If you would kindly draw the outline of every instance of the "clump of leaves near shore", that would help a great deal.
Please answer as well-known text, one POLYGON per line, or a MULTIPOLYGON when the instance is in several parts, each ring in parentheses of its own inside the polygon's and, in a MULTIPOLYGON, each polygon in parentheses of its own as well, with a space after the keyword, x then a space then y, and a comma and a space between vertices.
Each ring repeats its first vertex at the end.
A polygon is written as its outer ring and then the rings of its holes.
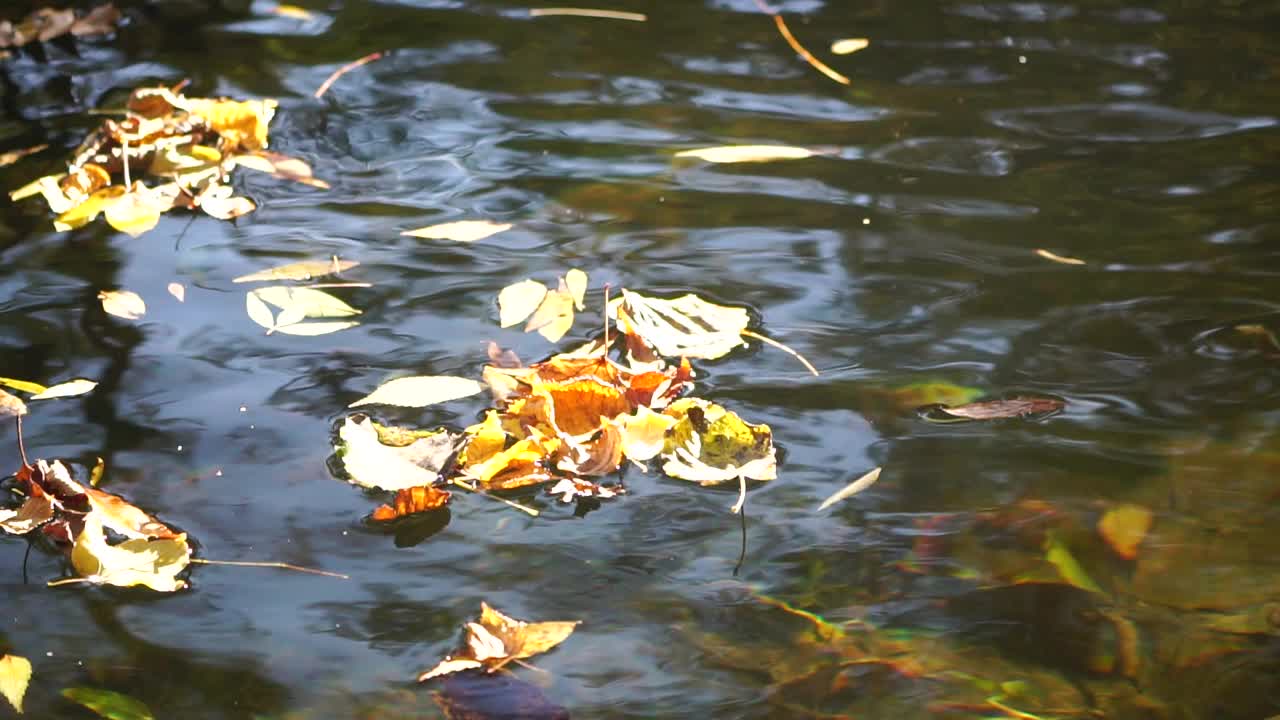
POLYGON ((42 177, 9 194, 14 201, 41 195, 56 215, 53 226, 61 232, 82 227, 102 214, 110 226, 135 237, 155 227, 163 213, 175 208, 198 209, 215 218, 232 220, 257 208, 251 199, 236 195, 228 183, 233 168, 244 167, 325 189, 328 184, 315 178, 306 162, 268 151, 268 126, 276 111, 277 101, 269 99, 241 101, 223 98, 212 99, 188 97, 167 87, 136 88, 127 100, 121 119, 107 119, 89 135, 69 158, 66 172, 42 177))
MULTIPOLYGON (((481 373, 482 383, 449 376, 419 376, 392 380, 355 403, 419 407, 479 393, 487 386, 495 402, 480 421, 462 430, 417 430, 382 426, 363 413, 347 416, 339 427, 338 455, 352 483, 397 493, 393 503, 378 508, 372 519, 389 520, 444 507, 450 496, 441 487, 451 485, 487 494, 543 485, 563 500, 611 498, 626 491, 619 482, 606 480, 629 462, 644 471, 655 460, 667 476, 709 485, 738 481, 739 495, 731 510, 738 513, 745 499, 748 480, 767 481, 776 478, 776 456, 770 427, 751 424, 720 405, 692 396, 696 374, 689 358, 717 358, 746 345, 745 337, 763 338, 747 330, 750 318, 746 310, 713 304, 691 294, 670 301, 623 290, 622 297, 606 305, 607 315, 616 322, 617 331, 572 350, 525 367, 512 353, 493 350, 481 373)), ((578 290, 566 291, 568 308, 582 302, 587 275, 572 270, 578 290)), ((505 327, 522 321, 528 312, 512 320, 510 287, 499 298, 505 327)), ((574 320, 571 308, 553 337, 562 337, 574 320)), ((539 296, 528 300, 529 312, 546 301, 539 296)))

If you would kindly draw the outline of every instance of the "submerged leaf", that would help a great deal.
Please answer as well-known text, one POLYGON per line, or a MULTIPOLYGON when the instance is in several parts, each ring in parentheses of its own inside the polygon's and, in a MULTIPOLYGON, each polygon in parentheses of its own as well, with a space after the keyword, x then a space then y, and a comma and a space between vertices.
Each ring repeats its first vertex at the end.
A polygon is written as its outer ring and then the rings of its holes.
POLYGON ((31 663, 24 657, 6 654, 0 657, 0 695, 3 695, 20 715, 23 711, 23 701, 32 673, 31 663))
POLYGON ((61 693, 64 697, 89 709, 107 720, 154 720, 154 716, 145 704, 127 695, 108 690, 83 687, 66 688, 61 693))
POLYGON ((483 392, 485 388, 484 384, 465 378, 450 376, 414 376, 394 379, 380 386, 370 394, 352 403, 347 407, 355 407, 368 404, 383 404, 404 407, 423 407, 466 397, 483 392))
POLYGON ((430 239, 452 240, 459 242, 475 242, 511 228, 513 225, 506 223, 500 223, 484 220, 470 220, 444 223, 402 232, 401 235, 430 239))
POLYGON ((356 414, 346 418, 339 432, 342 443, 339 449, 343 465, 352 482, 361 486, 394 491, 431 485, 437 481, 450 464, 459 446, 460 435, 443 430, 422 431, 382 427, 363 414, 356 414))
POLYGON ((311 167, 303 160, 272 152, 261 151, 253 153, 237 155, 230 159, 237 166, 244 167, 270 174, 276 177, 298 182, 322 189, 327 189, 331 186, 325 181, 315 178, 311 167))
POLYGON ((1056 567, 1063 580, 1080 589, 1101 594, 1104 592, 1079 563, 1066 545, 1056 534, 1052 532, 1046 537, 1044 547, 1046 561, 1056 567))
POLYGON ((1138 547, 1145 538, 1153 523, 1153 514, 1151 510, 1140 505, 1130 504, 1123 504, 1110 509, 1099 519, 1097 527, 1099 534, 1113 551, 1122 558, 1131 560, 1137 557, 1138 547))
POLYGON ((691 157, 714 163, 764 162, 789 159, 804 159, 819 154, 807 148, 776 145, 729 145, 686 150, 675 153, 676 158, 691 157))
POLYGON ((139 319, 145 315, 146 309, 145 303, 138 294, 128 290, 112 291, 103 290, 99 292, 97 296, 101 303, 104 311, 115 316, 130 320, 139 319))
POLYGON ((976 420, 984 420, 1010 418, 1052 413, 1061 410, 1067 403, 1055 398, 1018 396, 1006 399, 975 402, 960 406, 938 408, 941 412, 953 416, 976 420))

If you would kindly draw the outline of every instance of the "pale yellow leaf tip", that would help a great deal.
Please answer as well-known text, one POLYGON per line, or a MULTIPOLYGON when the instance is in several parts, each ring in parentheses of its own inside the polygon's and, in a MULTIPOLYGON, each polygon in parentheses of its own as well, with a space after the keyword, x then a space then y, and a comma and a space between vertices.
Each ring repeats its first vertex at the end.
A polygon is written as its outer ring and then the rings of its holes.
POLYGON ((833 42, 830 49, 833 54, 840 55, 846 55, 854 53, 869 47, 870 42, 867 38, 847 38, 833 42))
POLYGON ((0 692, 9 702, 19 714, 23 714, 23 701, 32 673, 32 665, 26 658, 14 655, 0 656, 0 692))
POLYGON ((845 487, 830 496, 819 505, 816 511, 821 511, 839 502, 863 491, 875 484, 881 473, 883 467, 876 467, 845 487))
POLYGON ((514 226, 509 223, 498 223, 486 220, 464 220, 434 225, 402 232, 401 235, 430 239, 452 240, 459 242, 474 242, 504 231, 514 226))

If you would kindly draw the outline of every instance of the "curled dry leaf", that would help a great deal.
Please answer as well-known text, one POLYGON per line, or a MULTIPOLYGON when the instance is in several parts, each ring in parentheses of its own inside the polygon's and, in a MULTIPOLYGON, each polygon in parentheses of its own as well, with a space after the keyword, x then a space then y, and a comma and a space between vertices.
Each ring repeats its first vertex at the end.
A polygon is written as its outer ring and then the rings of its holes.
POLYGON ((1060 264, 1073 265, 1085 265, 1086 261, 1081 259, 1059 255, 1046 249, 1037 249, 1036 254, 1046 259, 1060 264))
POLYGON ((369 404, 383 404, 404 407, 423 407, 466 397, 483 392, 485 385, 470 379, 451 376, 415 376, 394 379, 383 384, 370 394, 350 404, 349 408, 369 404))
POLYGON ((32 400, 44 400, 71 397, 87 394, 97 386, 98 382, 82 378, 78 378, 49 387, 30 398, 32 400))
POLYGON ((0 692, 20 715, 23 711, 23 701, 32 673, 32 665, 26 658, 19 656, 6 654, 0 657, 0 692))
POLYGON ((459 242, 474 242, 504 231, 514 226, 507 223, 500 223, 484 220, 469 220, 439 224, 402 232, 401 235, 430 239, 452 240, 459 242))
POLYGON ((1127 560, 1132 560, 1137 557, 1139 546, 1146 537, 1153 523, 1154 515, 1150 509, 1136 504, 1122 504, 1106 511, 1098 521, 1097 528, 1100 535, 1111 549, 1119 556, 1127 560))
POLYGON ((240 276, 233 279, 234 283, 289 280, 310 280, 332 274, 337 274, 358 266, 358 261, 339 260, 336 256, 329 260, 319 261, 305 261, 285 264, 264 270, 240 276))
POLYGON ((440 479, 442 473, 449 468, 460 444, 461 436, 444 430, 428 431, 380 426, 362 413, 346 417, 339 433, 341 443, 338 448, 341 461, 352 483, 365 487, 394 491, 431 485, 440 479))
POLYGON ((512 618, 483 603, 480 620, 466 624, 466 643, 459 651, 418 676, 419 682, 462 670, 483 667, 492 672, 501 668, 513 660, 525 659, 548 651, 561 643, 570 636, 580 621, 559 621, 530 623, 512 618))
POLYGON ((99 292, 97 296, 101 303, 104 311, 115 316, 130 320, 139 319, 145 315, 146 309, 145 303, 139 295, 129 290, 111 291, 104 290, 99 292))
POLYGON ((1046 397, 1017 396, 1005 399, 975 402, 953 407, 940 407, 940 411, 948 415, 973 420, 986 420, 1021 417, 1053 413, 1065 408, 1065 401, 1059 399, 1046 397))
POLYGON ((751 162, 765 162, 790 159, 802 159, 812 157, 820 153, 801 147, 770 145, 729 145, 685 150, 675 153, 676 158, 694 158, 717 164, 751 162))
POLYGON ((85 517, 84 527, 77 537, 71 552, 72 565, 80 577, 96 584, 106 584, 124 587, 143 586, 162 592, 172 592, 186 587, 186 583, 176 577, 189 565, 191 552, 184 534, 164 539, 134 538, 112 546, 107 543, 101 518, 94 512, 85 517))
POLYGON ((392 505, 381 505, 373 511, 371 518, 376 521, 388 521, 404 517, 413 514, 431 511, 445 507, 450 499, 451 494, 446 490, 432 486, 407 488, 397 491, 392 505))
POLYGON ((43 151, 49 147, 47 144, 43 144, 27 148, 7 152, 0 154, 0 167, 10 165, 27 156, 43 151))
POLYGON ((53 519, 55 514, 54 501, 49 495, 38 489, 23 502, 17 510, 7 509, 0 509, 0 528, 11 534, 23 535, 39 527, 53 519))

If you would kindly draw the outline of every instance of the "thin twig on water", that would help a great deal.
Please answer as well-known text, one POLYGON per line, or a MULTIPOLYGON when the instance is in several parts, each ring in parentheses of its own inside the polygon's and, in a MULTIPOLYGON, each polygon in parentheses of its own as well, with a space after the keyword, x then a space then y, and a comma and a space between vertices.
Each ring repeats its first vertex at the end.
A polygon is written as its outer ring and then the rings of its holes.
POLYGON ((330 75, 315 92, 312 96, 318 99, 322 97, 338 79, 350 71, 381 58, 386 53, 383 51, 378 51, 362 57, 343 66, 330 75))
POLYGON ((290 564, 290 563, 266 561, 242 561, 214 560, 198 558, 191 558, 189 562, 208 565, 218 565, 240 567, 270 568, 290 570, 299 572, 343 579, 350 579, 348 575, 290 564))
POLYGON ((796 53, 800 55, 808 64, 831 79, 843 85, 851 85, 850 79, 828 66, 803 47, 790 31, 781 15, 772 9, 762 0, 756 0, 756 4, 762 12, 772 16, 779 32, 796 53))

